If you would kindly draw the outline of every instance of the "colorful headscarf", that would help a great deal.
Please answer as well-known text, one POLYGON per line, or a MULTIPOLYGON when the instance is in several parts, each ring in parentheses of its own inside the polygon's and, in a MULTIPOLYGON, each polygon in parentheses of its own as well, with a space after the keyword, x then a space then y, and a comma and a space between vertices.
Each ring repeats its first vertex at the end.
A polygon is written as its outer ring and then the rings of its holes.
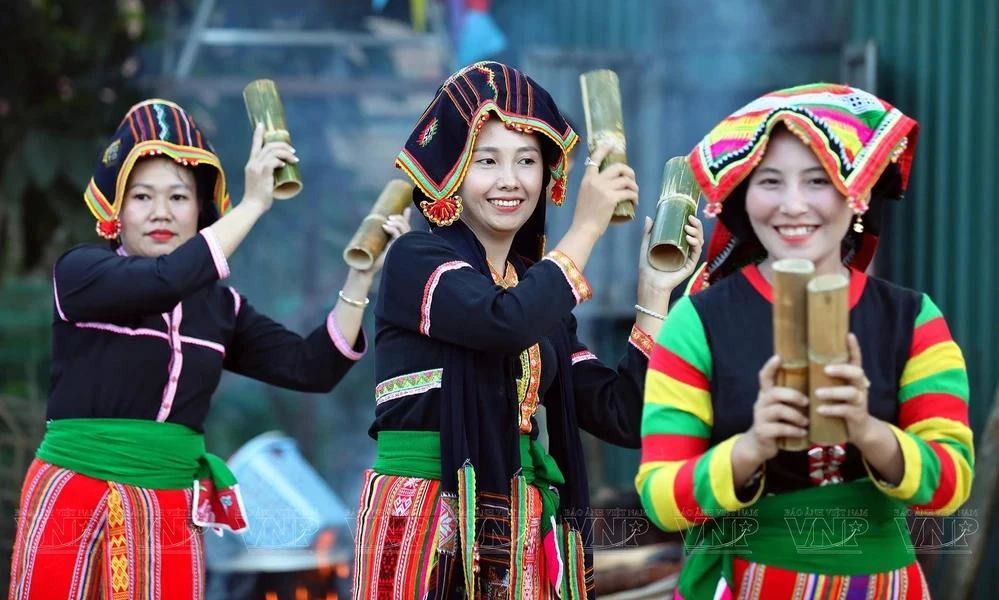
MULTIPOLYGON (((469 166, 479 130, 493 114, 508 127, 522 133, 537 133, 542 142, 543 158, 549 170, 547 174, 554 182, 551 199, 555 205, 562 205, 566 187, 568 156, 579 138, 546 90, 520 71, 500 63, 483 61, 464 67, 448 78, 439 89, 396 159, 396 166, 406 172, 415 184, 414 201, 432 226, 447 227, 460 217, 463 201, 457 194, 469 166)), ((540 246, 536 238, 543 235, 545 203, 539 202, 534 214, 514 241, 514 250, 532 260, 538 260, 540 246)))
POLYGON ((97 163, 95 174, 84 192, 84 200, 97 222, 97 233, 106 240, 118 239, 121 227, 119 216, 123 203, 126 183, 135 163, 141 158, 158 155, 168 156, 179 164, 198 169, 197 176, 206 172, 211 178, 211 198, 203 198, 199 226, 210 225, 228 210, 230 202, 220 161, 210 143, 187 112, 177 104, 159 99, 149 99, 135 105, 126 114, 97 163))
POLYGON ((753 101, 720 122, 689 154, 689 163, 708 203, 704 211, 707 217, 720 216, 709 245, 705 265, 689 290, 693 292, 740 268, 763 251, 752 232, 737 226, 738 218, 745 220, 744 183, 763 158, 774 126, 782 124, 812 149, 831 181, 861 220, 863 232, 849 242, 854 245, 844 259, 849 266, 862 270, 866 269, 874 255, 880 230, 880 202, 889 199, 899 199, 906 188, 918 134, 918 123, 887 102, 862 90, 844 85, 817 83, 771 92, 753 101), (726 214, 722 208, 729 204, 739 215, 726 214))

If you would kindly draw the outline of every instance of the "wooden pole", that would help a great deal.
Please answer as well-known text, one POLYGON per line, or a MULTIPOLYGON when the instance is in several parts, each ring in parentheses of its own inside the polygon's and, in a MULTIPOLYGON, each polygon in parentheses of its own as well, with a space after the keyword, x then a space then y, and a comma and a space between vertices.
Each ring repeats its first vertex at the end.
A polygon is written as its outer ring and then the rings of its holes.
POLYGON ((815 391, 819 388, 846 384, 844 380, 826 375, 824 369, 827 365, 848 363, 847 337, 849 328, 848 278, 839 273, 814 277, 807 285, 808 354, 809 362, 809 438, 811 443, 822 445, 845 444, 848 438, 844 420, 837 417, 827 417, 816 412, 818 408, 828 403, 815 397, 815 391))
MULTIPOLYGON (((807 312, 808 305, 807 284, 814 277, 815 267, 811 261, 803 259, 783 259, 773 263, 774 280, 773 327, 773 340, 775 353, 781 358, 781 366, 777 373, 776 382, 778 386, 794 389, 809 396, 808 323, 807 312)), ((808 448, 808 436, 798 439, 785 438, 778 440, 778 448, 788 451, 802 451, 808 448)), ((803 415, 808 416, 809 412, 807 407, 800 410, 803 415)))
MULTIPOLYGON (((623 121, 619 81, 616 72, 606 69, 601 69, 580 74, 580 82, 589 153, 607 141, 612 145, 613 149, 599 166, 600 170, 617 163, 627 164, 626 143, 623 121)), ((635 216, 635 205, 629 201, 622 201, 615 208, 611 222, 620 223, 632 220, 635 216)))
MULTIPOLYGON (((251 125, 255 127, 262 122, 265 128, 264 143, 279 141, 291 144, 290 134, 287 128, 282 104, 275 83, 268 79, 258 79, 245 86, 243 93, 244 100, 251 125)), ((289 199, 298 194, 303 187, 298 163, 287 163, 274 171, 274 199, 289 199)))
POLYGON ((369 213, 362 221, 359 227, 344 250, 343 258, 347 265, 361 271, 366 271, 372 267, 389 242, 389 235, 381 228, 388 216, 401 213, 412 200, 413 185, 399 178, 388 182, 376 200, 369 213))

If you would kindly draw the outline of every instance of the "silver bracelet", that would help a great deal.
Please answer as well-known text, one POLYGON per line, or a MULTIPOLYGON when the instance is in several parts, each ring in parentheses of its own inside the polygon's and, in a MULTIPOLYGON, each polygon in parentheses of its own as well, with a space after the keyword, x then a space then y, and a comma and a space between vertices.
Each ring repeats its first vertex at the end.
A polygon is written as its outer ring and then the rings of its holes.
POLYGON ((634 307, 639 312, 658 319, 663 320, 665 319, 665 315, 655 312, 644 307, 636 303, 634 307))
POLYGON ((369 302, 369 298, 364 298, 364 301, 351 299, 345 296, 342 289, 338 291, 338 295, 339 299, 352 306, 363 309, 367 306, 369 302))

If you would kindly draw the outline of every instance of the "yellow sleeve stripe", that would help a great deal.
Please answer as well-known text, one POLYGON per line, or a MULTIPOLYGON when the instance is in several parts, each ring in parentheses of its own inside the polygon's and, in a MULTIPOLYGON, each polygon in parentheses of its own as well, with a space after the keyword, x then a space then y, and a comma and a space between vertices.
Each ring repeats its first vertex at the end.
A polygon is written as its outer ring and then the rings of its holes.
POLYGON ((969 452, 969 456, 974 459, 973 433, 970 428, 960 422, 945 418, 928 418, 912 424, 905 431, 911 434, 915 435, 926 441, 937 441, 956 442, 966 448, 969 452))
POLYGON ((916 381, 950 369, 966 369, 965 362, 959 347, 952 341, 946 341, 934 345, 926 349, 918 355, 909 359, 906 364, 899 385, 903 387, 916 381))
POLYGON ((922 453, 918 443, 913 437, 894 426, 895 425, 888 424, 900 445, 904 466, 902 479, 896 487, 884 483, 873 473, 869 464, 864 460, 864 465, 870 478, 878 488, 889 496, 904 500, 911 498, 918 490, 921 482, 922 470, 922 453))
POLYGON ((732 448, 740 435, 734 435, 713 448, 709 467, 710 481, 712 492, 716 500, 725 511, 735 511, 751 505, 757 501, 762 494, 764 485, 760 484, 757 493, 754 498, 746 502, 741 502, 737 497, 733 478, 732 459, 732 448))
POLYGON ((713 414, 709 392, 681 382, 657 371, 649 370, 646 377, 645 399, 647 403, 652 404, 666 405, 694 415, 709 426, 713 426, 713 414))

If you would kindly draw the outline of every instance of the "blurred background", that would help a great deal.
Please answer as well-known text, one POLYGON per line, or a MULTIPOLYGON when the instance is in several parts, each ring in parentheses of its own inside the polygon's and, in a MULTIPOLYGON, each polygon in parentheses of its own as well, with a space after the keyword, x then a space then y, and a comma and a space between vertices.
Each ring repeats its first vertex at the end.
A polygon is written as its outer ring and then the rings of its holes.
MULTIPOLYGON (((987 437, 999 375, 995 301, 999 294, 999 267, 993 256, 999 189, 999 89, 999 9, 993 0, 284 0, 5 0, 0 20, 0 405, 0 588, 5 590, 20 480, 42 432, 47 385, 52 263, 70 244, 98 241, 81 196, 102 148, 129 106, 146 97, 170 98, 187 108, 211 139, 225 166, 234 202, 240 199, 251 131, 240 92, 255 78, 272 78, 280 90, 306 188, 296 199, 277 202, 232 259, 232 283, 257 309, 303 333, 324 319, 346 274, 341 251, 387 180, 402 176, 392 161, 440 82, 459 65, 494 58, 522 69, 550 91, 579 130, 584 125, 577 76, 591 68, 613 68, 620 76, 629 158, 643 191, 639 215, 652 217, 664 160, 687 152, 720 119, 766 90, 815 81, 847 82, 879 95, 922 123, 912 181, 905 200, 887 210, 884 240, 873 268, 877 275, 928 292, 942 309, 966 357, 971 378, 973 426, 979 446, 979 478, 966 514, 976 532, 955 541, 947 521, 920 525, 931 539, 920 554, 940 598, 993 598, 999 573, 977 568, 999 549, 999 541, 986 534, 996 495, 984 468, 997 469, 987 437)), ((227 458, 241 449, 242 464, 276 494, 263 509, 289 511, 307 525, 293 531, 261 531, 259 539, 209 542, 212 598, 343 598, 347 593, 350 516, 359 495, 361 473, 374 459, 374 442, 366 434, 373 412, 373 357, 370 352, 331 395, 294 394, 227 373, 217 393, 206 429, 209 449, 227 458), (309 548, 299 560, 247 559, 248 548, 309 548)), ((596 296, 577 310, 582 337, 603 360, 616 364, 632 321, 641 220, 610 228, 586 270, 596 296)), ((639 454, 586 440, 595 505, 637 509, 632 483, 639 454)), ((634 523, 608 537, 636 547, 642 535, 658 544, 671 542, 634 523)), ((549 210, 550 238, 559 239, 572 215, 571 206, 549 210)), ((609 560, 604 592, 628 586, 610 583, 620 565, 609 560)), ((581 168, 570 179, 570 199, 578 184, 581 168)), ((651 564, 637 554, 630 567, 651 564)))

